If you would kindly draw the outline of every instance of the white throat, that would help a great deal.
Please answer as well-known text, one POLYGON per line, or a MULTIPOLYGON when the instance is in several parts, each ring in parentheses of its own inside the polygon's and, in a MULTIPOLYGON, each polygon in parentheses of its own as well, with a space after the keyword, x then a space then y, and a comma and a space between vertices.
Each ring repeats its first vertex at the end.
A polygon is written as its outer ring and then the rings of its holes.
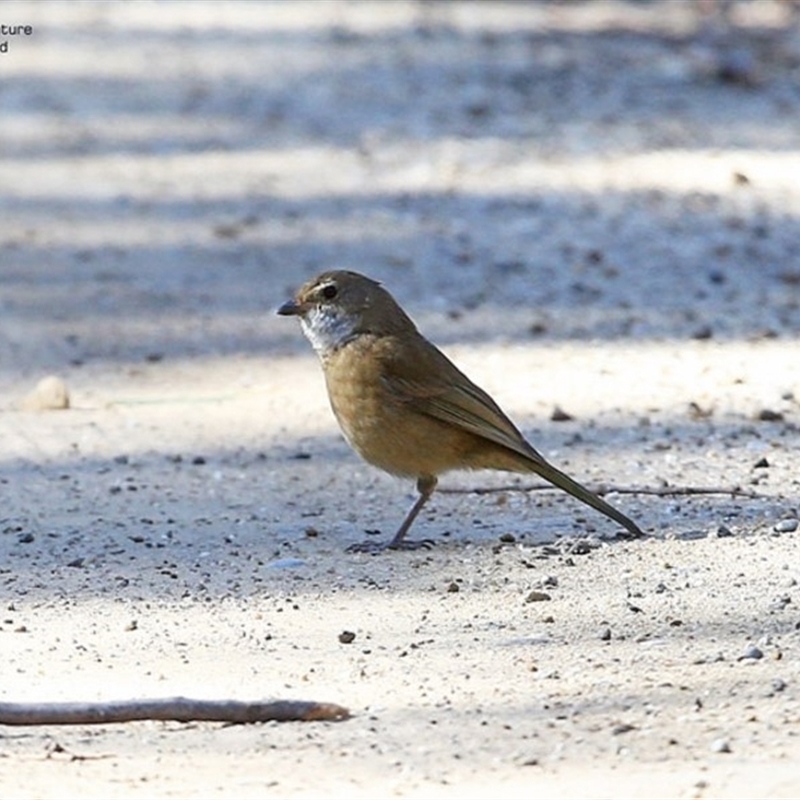
POLYGON ((357 321, 355 317, 341 313, 337 309, 327 306, 313 308, 300 318, 302 330, 319 356, 323 358, 328 354, 342 345, 351 337, 355 330, 357 321))

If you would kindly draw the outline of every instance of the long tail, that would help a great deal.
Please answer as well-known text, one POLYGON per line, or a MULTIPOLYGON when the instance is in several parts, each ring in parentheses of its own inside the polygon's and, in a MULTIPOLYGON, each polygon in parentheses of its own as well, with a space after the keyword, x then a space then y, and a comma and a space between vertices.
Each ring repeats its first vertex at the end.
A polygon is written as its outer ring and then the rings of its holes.
POLYGON ((611 519, 617 522, 627 529, 633 537, 644 537, 644 532, 628 517, 567 475, 551 465, 543 459, 531 460, 527 462, 530 469, 534 471, 553 484, 611 519))

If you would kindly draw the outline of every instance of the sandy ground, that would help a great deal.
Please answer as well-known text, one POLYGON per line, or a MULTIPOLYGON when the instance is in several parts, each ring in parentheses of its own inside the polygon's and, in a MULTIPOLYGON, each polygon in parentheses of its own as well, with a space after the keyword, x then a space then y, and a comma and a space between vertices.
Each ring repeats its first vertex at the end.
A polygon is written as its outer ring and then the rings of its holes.
POLYGON ((182 695, 212 698, 328 700, 350 707, 348 722, 233 726, 144 722, 106 726, 0 728, 0 793, 4 798, 269 797, 800 797, 800 655, 798 489, 800 238, 800 34, 784 1, 736 4, 727 26, 698 3, 586 3, 94 3, 4 2, 2 23, 34 26, 0 53, 0 631, 3 701, 94 700, 182 695), (416 530, 439 542, 430 552, 353 555, 343 551, 370 531, 388 538, 411 501, 412 487, 363 465, 343 443, 328 409, 319 367, 295 323, 273 313, 299 282, 332 265, 360 270, 384 281, 429 335, 503 406, 544 454, 589 485, 741 487, 757 497, 608 495, 651 534, 643 542, 614 541, 615 525, 556 492, 447 493, 526 482, 500 474, 448 475, 416 530), (58 375, 70 391, 70 410, 31 411, 24 398, 47 375, 58 375), (552 421, 557 406, 573 419, 552 421))

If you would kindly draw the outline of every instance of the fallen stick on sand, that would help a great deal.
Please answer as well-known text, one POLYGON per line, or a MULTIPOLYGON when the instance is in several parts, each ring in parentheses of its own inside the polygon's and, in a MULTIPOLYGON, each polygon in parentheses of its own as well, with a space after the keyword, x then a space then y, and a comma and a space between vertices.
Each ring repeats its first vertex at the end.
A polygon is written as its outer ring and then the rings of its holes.
POLYGON ((210 721, 237 723, 249 723, 271 721, 337 721, 349 718, 349 710, 336 704, 292 700, 247 702, 226 700, 220 701, 175 697, 166 698, 104 702, 26 703, 0 703, 0 725, 58 725, 103 724, 141 720, 210 721))
MULTIPOLYGON (((654 495, 663 497, 697 495, 707 495, 716 494, 755 499, 766 497, 753 491, 739 487, 702 487, 680 486, 644 487, 624 487, 601 485, 590 489, 596 494, 602 496, 613 493, 626 494, 654 495)), ((480 495, 501 492, 525 492, 551 490, 557 489, 553 485, 545 484, 526 485, 522 484, 508 484, 492 487, 477 487, 473 488, 443 487, 437 489, 439 493, 456 494, 476 494, 480 495)))

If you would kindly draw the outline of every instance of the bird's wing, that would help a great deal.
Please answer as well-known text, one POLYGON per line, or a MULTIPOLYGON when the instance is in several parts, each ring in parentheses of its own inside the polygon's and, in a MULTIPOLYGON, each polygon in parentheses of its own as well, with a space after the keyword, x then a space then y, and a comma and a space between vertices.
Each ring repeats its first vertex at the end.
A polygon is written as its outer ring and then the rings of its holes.
POLYGON ((389 356, 384 360, 381 379, 385 386, 398 401, 420 413, 430 416, 500 445, 529 459, 546 463, 543 458, 526 440, 491 397, 462 373, 444 354, 422 338, 423 343, 409 349, 413 357, 404 354, 398 347, 387 348, 389 356))

